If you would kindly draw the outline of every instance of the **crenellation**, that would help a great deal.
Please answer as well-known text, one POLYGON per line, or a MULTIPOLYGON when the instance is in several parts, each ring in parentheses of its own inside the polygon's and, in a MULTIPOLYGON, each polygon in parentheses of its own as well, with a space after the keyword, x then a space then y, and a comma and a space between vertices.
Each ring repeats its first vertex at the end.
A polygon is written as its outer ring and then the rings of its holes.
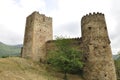
POLYGON ((83 16, 84 17, 96 16, 104 16, 104 14, 102 13, 96 12, 98 13, 92 12, 94 13, 85 14, 87 15, 83 16))
POLYGON ((93 21, 94 20, 95 21, 99 21, 97 20, 102 21, 104 21, 104 14, 100 13, 96 12, 98 13, 93 12, 95 13, 91 13, 84 15, 86 16, 83 16, 81 20, 81 24, 83 25, 87 23, 92 20, 93 21), (98 19, 98 17, 99 17, 99 18, 98 19))
MULTIPOLYGON (((78 50, 83 52, 83 60, 85 64, 83 68, 83 75, 84 79, 82 80, 116 80, 116 76, 114 63, 112 58, 112 54, 110 44, 110 40, 108 35, 106 23, 104 14, 102 13, 96 12, 98 13, 93 12, 93 13, 86 14, 86 15, 82 17, 81 22, 81 33, 82 37, 70 38, 66 38, 66 40, 70 40, 71 41, 70 45, 72 45, 69 47, 75 48, 78 50)), ((52 22, 52 18, 51 17, 47 17, 43 14, 38 14, 40 13, 36 11, 27 17, 26 22, 25 35, 24 40, 24 44, 22 50, 22 57, 31 59, 35 61, 45 62, 46 60, 47 55, 49 52, 49 51, 57 49, 57 48, 55 45, 56 40, 53 40, 52 22)))
POLYGON ((40 60, 44 61, 45 56, 45 42, 49 40, 52 40, 52 20, 49 19, 53 19, 49 17, 49 18, 47 17, 43 14, 39 14, 39 12, 35 12, 37 11, 34 12, 30 15, 27 17, 25 34, 24 42, 23 51, 22 50, 23 54, 22 52, 23 56, 21 57, 25 57, 29 55, 29 58, 33 59, 35 61, 40 61, 40 60), (42 54, 43 52, 44 54, 42 54), (29 50, 30 49, 32 50, 29 50))
POLYGON ((45 17, 45 21, 48 23, 50 23, 52 20, 52 18, 50 17, 45 17))
POLYGON ((98 13, 89 14, 88 16, 88 14, 82 18, 81 23, 82 26, 81 27, 83 47, 84 54, 85 60, 84 73, 85 80, 116 80, 116 76, 114 63, 112 57, 112 55, 110 47, 110 42, 106 26, 104 14, 97 12, 98 13), (99 65, 104 65, 102 64, 106 64, 106 66, 104 66, 104 68, 99 65), (107 76, 104 76, 100 74, 104 74, 105 72, 107 76), (95 72, 93 72, 93 69, 95 69, 95 72), (96 64, 96 62, 98 63, 100 64, 96 64), (112 79, 111 77, 112 75, 112 79), (109 63, 110 62, 112 63, 109 63), (111 67, 112 66, 114 67, 111 67))
POLYGON ((47 22, 45 23, 50 22, 51 22, 52 18, 50 17, 45 16, 45 14, 41 14, 38 12, 34 12, 30 15, 35 15, 37 20, 39 21, 37 22, 47 22))

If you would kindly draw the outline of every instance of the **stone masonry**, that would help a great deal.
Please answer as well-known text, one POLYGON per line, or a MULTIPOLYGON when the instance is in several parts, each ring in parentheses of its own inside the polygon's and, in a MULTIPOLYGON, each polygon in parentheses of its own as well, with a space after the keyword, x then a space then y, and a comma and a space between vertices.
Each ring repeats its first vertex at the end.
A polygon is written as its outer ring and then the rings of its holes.
POLYGON ((35 61, 42 61, 42 60, 44 61, 46 53, 45 46, 46 41, 52 40, 53 39, 52 28, 52 18, 48 17, 47 17, 43 14, 39 14, 39 12, 33 12, 32 14, 27 17, 26 24, 25 34, 24 39, 24 43, 22 51, 22 57, 33 59, 35 61))
POLYGON ((82 18, 81 23, 82 41, 85 60, 84 75, 85 80, 116 80, 116 76, 114 63, 113 61, 111 49, 110 45, 110 41, 108 35, 107 28, 105 20, 104 14, 100 13, 95 13, 87 15, 82 18))
MULTIPOLYGON (((109 37, 108 35, 107 28, 105 20, 104 14, 100 13, 95 13, 91 14, 90 12, 90 14, 83 16, 81 22, 81 31, 82 37, 80 38, 74 38, 69 40, 73 40, 72 41, 71 45, 79 50, 83 51, 83 53, 85 65, 83 70, 84 72, 83 77, 84 75, 84 80, 117 80, 116 77, 115 68, 111 50, 109 37)), ((26 24, 25 35, 24 39, 24 43, 22 51, 22 57, 27 58, 29 58, 35 61, 45 61, 46 57, 48 51, 53 50, 55 49, 54 42, 56 41, 51 39, 53 38, 52 34, 52 18, 46 16, 37 12, 33 12, 30 16, 27 17, 26 24)))

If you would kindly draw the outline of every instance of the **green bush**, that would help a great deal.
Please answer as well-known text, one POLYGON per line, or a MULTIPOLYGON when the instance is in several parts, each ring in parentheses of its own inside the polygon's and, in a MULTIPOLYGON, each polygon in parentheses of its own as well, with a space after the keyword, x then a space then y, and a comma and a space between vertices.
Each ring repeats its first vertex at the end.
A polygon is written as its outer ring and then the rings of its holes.
POLYGON ((64 74, 64 80, 67 80, 67 73, 77 73, 82 72, 83 64, 84 64, 82 60, 83 56, 82 57, 82 53, 81 51, 76 49, 77 48, 71 47, 71 40, 66 39, 62 38, 57 38, 56 42, 55 40, 56 50, 53 50, 48 53, 48 56, 47 61, 50 65, 59 70, 63 72, 64 72, 65 76, 64 74))

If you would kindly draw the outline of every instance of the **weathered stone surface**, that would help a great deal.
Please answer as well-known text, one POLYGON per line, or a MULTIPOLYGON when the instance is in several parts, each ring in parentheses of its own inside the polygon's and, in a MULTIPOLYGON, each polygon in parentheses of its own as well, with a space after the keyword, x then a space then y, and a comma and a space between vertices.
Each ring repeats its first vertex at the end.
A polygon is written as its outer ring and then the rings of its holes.
MULTIPOLYGON (((104 14, 100 13, 95 13, 84 16, 82 19, 81 22, 82 37, 77 39, 78 38, 70 39, 72 40, 71 47, 74 47, 78 49, 79 51, 79 49, 84 52, 84 59, 85 63, 84 70, 84 80, 116 80, 116 76, 114 63, 112 58, 112 54, 111 50, 109 37, 108 35, 107 28, 105 20, 104 14)), ((37 12, 33 12, 30 16, 27 17, 25 34, 23 50, 22 48, 22 57, 33 59, 35 61, 43 61, 46 59, 46 55, 50 50, 54 50, 56 48, 54 44, 55 41, 52 40, 52 18, 46 16, 37 12)))
MULTIPOLYGON (((71 38, 73 39, 71 39, 69 38, 65 40, 69 40, 70 46, 71 48, 75 48, 77 50, 81 51, 82 45, 82 38, 71 38)), ((56 47, 57 49, 55 42, 57 41, 55 40, 50 40, 52 41, 47 41, 46 44, 46 53, 48 53, 54 50, 56 50, 56 47)))
POLYGON ((104 14, 98 13, 90 14, 83 17, 81 22, 82 26, 81 25, 82 31, 81 30, 82 34, 83 48, 85 60, 84 75, 85 80, 116 80, 116 76, 114 63, 112 58, 112 54, 110 45, 110 41, 109 39, 106 25, 105 20, 104 14))
POLYGON ((25 34, 24 41, 23 49, 22 53, 22 57, 33 59, 35 61, 44 61, 46 53, 45 46, 45 42, 49 40, 52 40, 53 39, 52 34, 52 18, 48 17, 44 16, 46 15, 40 14, 37 12, 33 12, 32 14, 27 17, 26 24, 25 34))

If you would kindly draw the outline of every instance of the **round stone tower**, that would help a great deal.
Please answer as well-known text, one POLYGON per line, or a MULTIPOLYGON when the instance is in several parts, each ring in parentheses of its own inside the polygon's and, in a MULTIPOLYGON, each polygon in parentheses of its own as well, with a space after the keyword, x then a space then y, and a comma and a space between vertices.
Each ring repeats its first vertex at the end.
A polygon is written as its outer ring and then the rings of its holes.
POLYGON ((83 17, 81 21, 81 28, 83 45, 84 57, 85 63, 84 72, 84 76, 85 80, 116 80, 116 76, 114 62, 112 56, 111 48, 110 46, 110 42, 107 30, 104 14, 100 13, 95 13, 91 14, 90 12, 90 14, 83 17))

